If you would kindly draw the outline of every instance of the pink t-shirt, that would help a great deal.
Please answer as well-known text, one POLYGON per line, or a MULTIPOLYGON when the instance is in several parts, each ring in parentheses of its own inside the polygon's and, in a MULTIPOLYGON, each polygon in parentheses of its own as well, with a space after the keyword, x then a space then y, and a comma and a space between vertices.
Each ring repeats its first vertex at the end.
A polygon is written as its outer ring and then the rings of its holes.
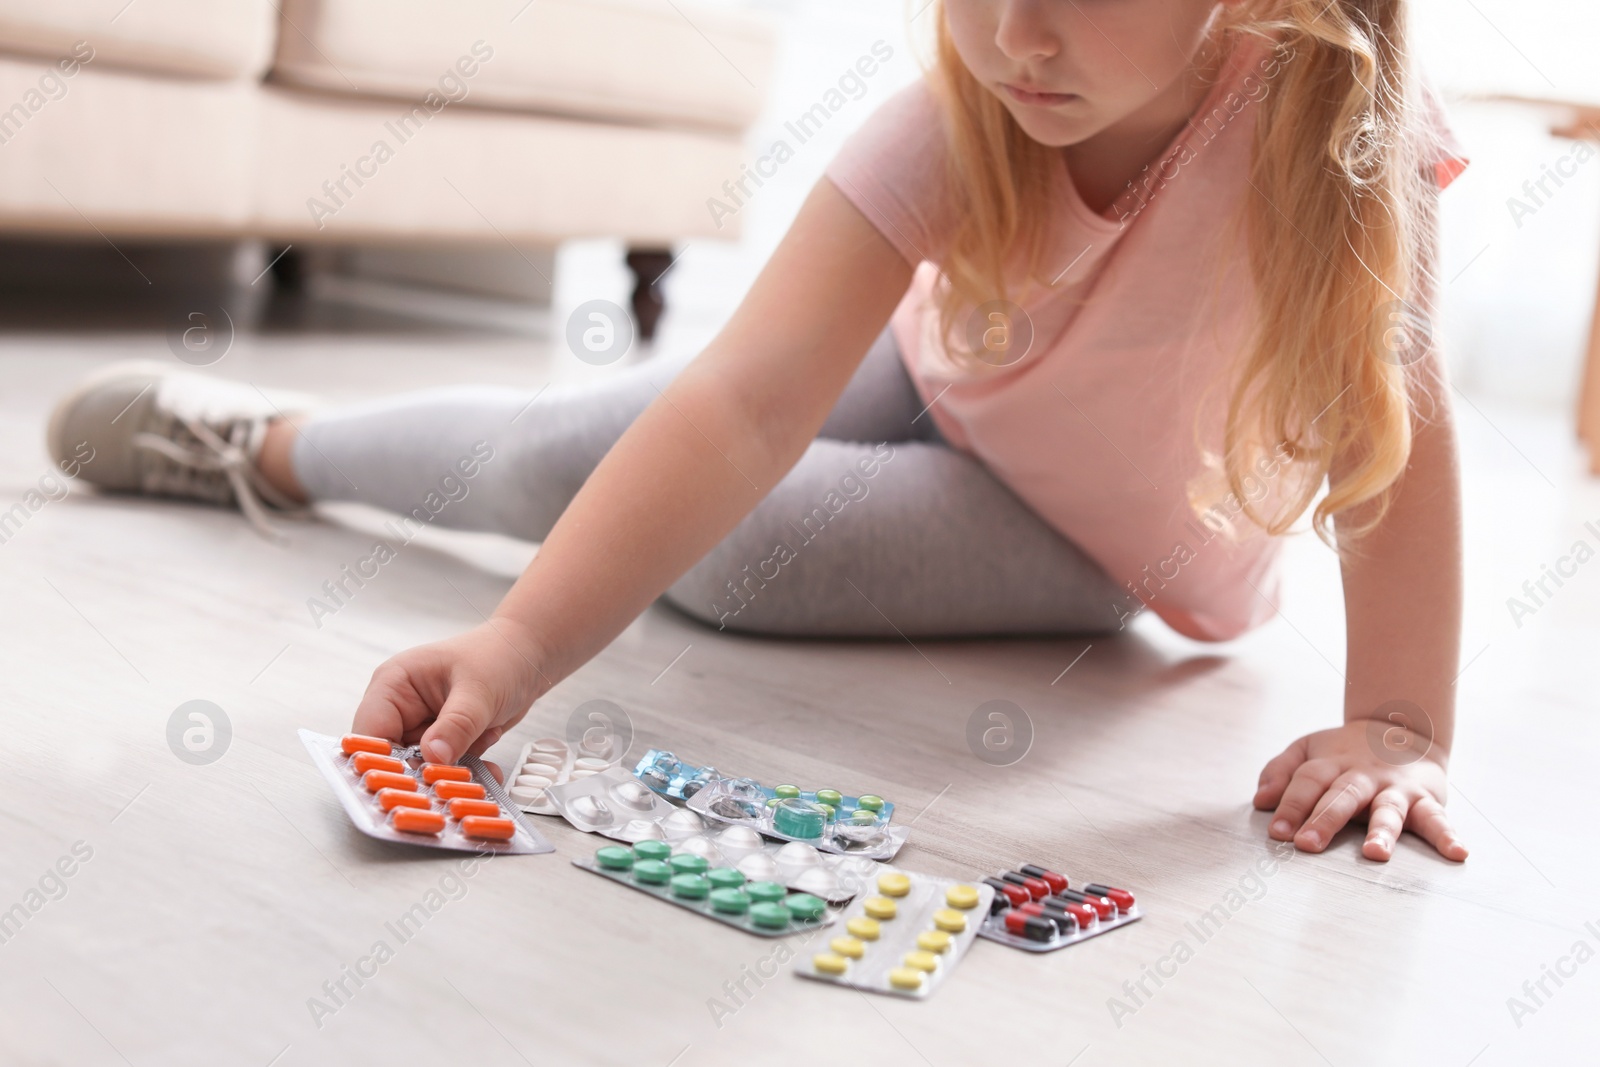
MULTIPOLYGON (((1094 558, 1126 591, 1126 602, 1113 606, 1127 618, 1148 607, 1179 632, 1200 640, 1228 640, 1275 614, 1277 541, 1240 517, 1238 501, 1223 496, 1202 514, 1190 501, 1206 470, 1195 432, 1204 399, 1200 441, 1219 454, 1227 394, 1213 395, 1247 337, 1254 292, 1235 220, 1247 182, 1256 101, 1265 95, 1271 52, 1242 49, 1234 55, 1188 127, 1103 216, 1084 205, 1062 161, 1053 178, 1059 210, 1046 219, 1041 271, 1054 285, 1023 301, 1033 340, 1021 355, 1025 327, 1013 323, 1013 345, 1003 367, 953 362, 940 336, 934 287, 942 254, 941 193, 947 147, 938 101, 924 80, 889 99, 831 162, 826 175, 917 269, 891 324, 905 363, 936 424, 951 444, 977 457, 1041 517, 1094 558)), ((1430 93, 1430 118, 1443 149, 1434 165, 1441 189, 1464 165, 1430 93)), ((1260 492, 1270 493, 1281 466, 1268 462, 1260 472, 1260 492)))

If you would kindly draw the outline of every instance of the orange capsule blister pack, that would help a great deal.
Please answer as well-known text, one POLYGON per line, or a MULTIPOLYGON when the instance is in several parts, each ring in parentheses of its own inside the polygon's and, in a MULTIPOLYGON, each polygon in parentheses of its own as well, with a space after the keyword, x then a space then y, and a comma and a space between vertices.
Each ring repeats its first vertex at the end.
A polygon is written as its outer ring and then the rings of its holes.
POLYGON ((555 848, 531 827, 480 759, 469 756, 451 765, 425 763, 414 746, 400 746, 383 739, 354 734, 336 737, 301 729, 298 734, 357 829, 375 838, 441 849, 518 854, 553 852, 555 848))

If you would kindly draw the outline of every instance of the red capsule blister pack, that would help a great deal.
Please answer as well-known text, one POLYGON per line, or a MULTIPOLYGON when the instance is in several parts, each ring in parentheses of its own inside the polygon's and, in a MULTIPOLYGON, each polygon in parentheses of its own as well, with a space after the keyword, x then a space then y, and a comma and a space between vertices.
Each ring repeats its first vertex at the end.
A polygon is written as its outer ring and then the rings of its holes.
POLYGON ((479 758, 467 756, 458 764, 425 763, 415 746, 397 746, 384 739, 352 734, 340 738, 301 729, 300 738, 357 829, 374 838, 442 849, 517 854, 553 852, 555 848, 530 826, 479 758))
POLYGON ((1143 913, 1130 891, 1098 883, 1076 885, 1059 872, 1029 863, 981 881, 996 894, 977 936, 1027 951, 1042 952, 1064 948, 1142 919, 1143 913))

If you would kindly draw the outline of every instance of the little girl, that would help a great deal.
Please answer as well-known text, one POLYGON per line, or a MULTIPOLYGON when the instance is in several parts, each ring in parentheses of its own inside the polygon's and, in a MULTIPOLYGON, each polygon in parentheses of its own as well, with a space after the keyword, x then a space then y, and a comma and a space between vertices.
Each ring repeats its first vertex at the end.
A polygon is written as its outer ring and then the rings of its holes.
POLYGON ((262 520, 263 507, 358 499, 429 523, 510 533, 543 545, 487 624, 402 654, 378 667, 355 716, 355 730, 417 742, 438 762, 483 751, 523 718, 532 702, 604 647, 657 596, 719 628, 794 635, 1074 634, 1117 630, 1146 608, 1192 639, 1228 640, 1274 615, 1278 537, 1305 513, 1341 556, 1348 626, 1345 724, 1298 739, 1264 768, 1254 804, 1276 809, 1269 835, 1317 852, 1352 818, 1366 817, 1365 857, 1386 861, 1406 828, 1454 861, 1466 858, 1444 812, 1461 607, 1458 475, 1446 385, 1428 334, 1437 193, 1464 165, 1406 53, 1407 0, 941 0, 936 63, 926 78, 889 100, 834 160, 731 320, 698 359, 680 368, 649 361, 595 387, 530 396, 508 388, 452 388, 335 410, 277 409, 253 389, 144 366, 111 367, 61 401, 49 427, 58 460, 86 441, 97 456, 82 475, 105 488, 215 500, 262 520))

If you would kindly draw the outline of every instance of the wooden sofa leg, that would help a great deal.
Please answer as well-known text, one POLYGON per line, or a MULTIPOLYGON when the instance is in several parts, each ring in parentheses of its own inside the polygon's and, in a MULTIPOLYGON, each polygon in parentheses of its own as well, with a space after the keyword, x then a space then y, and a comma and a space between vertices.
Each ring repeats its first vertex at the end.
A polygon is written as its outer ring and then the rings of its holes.
POLYGON ((672 252, 668 249, 635 248, 627 251, 626 262, 635 280, 631 298, 632 311, 638 326, 641 339, 647 343, 652 340, 665 309, 664 296, 656 284, 673 262, 672 252))

